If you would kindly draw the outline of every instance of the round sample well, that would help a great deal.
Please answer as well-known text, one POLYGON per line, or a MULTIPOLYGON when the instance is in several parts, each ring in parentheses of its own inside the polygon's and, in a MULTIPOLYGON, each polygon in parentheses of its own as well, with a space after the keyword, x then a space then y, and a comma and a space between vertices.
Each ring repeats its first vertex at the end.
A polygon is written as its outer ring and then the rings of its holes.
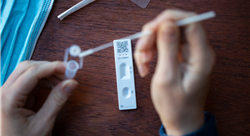
POLYGON ((131 95, 131 89, 130 91, 128 87, 125 87, 122 91, 122 93, 125 98, 129 98, 131 95))

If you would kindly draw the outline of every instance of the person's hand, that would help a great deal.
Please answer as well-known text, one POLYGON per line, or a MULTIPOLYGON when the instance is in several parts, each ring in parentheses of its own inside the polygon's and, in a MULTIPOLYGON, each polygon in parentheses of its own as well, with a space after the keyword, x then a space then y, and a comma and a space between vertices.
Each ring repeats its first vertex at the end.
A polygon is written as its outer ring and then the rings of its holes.
POLYGON ((149 71, 149 63, 153 58, 154 52, 158 50, 158 56, 157 65, 151 83, 151 95, 154 106, 166 130, 168 135, 181 135, 189 133, 198 129, 204 124, 204 107, 206 96, 209 77, 210 74, 215 61, 215 56, 213 51, 207 42, 205 33, 200 23, 196 23, 190 24, 182 28, 176 27, 176 21, 195 15, 194 13, 175 10, 166 10, 155 18, 154 20, 148 23, 143 27, 143 31, 150 30, 154 33, 152 35, 141 37, 137 43, 134 55, 139 74, 143 77, 147 75, 149 71))
POLYGON ((1 126, 2 130, 1 134, 4 136, 41 136, 50 135, 53 128, 56 117, 58 113, 71 94, 73 90, 77 87, 78 83, 73 80, 68 80, 62 81, 65 70, 65 65, 61 62, 56 62, 34 61, 26 61, 21 63, 11 75, 5 83, 1 88, 1 104, 2 102, 1 111, 1 126), (52 90, 44 104, 38 112, 36 113, 30 109, 34 103, 34 96, 32 96, 32 92, 37 90, 33 88, 35 88, 38 84, 49 87, 52 85, 56 86, 52 90))

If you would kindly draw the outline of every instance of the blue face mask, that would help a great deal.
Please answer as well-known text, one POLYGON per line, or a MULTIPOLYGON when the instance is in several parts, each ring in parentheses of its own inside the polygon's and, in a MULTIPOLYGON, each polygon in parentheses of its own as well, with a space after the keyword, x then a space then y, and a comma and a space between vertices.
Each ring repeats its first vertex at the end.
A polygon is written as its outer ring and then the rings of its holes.
POLYGON ((41 32, 49 14, 51 10, 54 0, 1 0, 1 19, 0 24, 1 48, 0 52, 1 54, 1 87, 9 76, 20 62, 31 58, 32 54, 39 36, 41 32))

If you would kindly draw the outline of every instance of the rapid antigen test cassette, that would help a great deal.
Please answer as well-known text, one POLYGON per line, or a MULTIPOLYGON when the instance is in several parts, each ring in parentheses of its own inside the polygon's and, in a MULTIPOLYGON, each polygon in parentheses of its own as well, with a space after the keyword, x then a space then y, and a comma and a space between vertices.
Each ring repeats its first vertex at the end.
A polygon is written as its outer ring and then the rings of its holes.
POLYGON ((113 41, 114 49, 115 64, 116 70, 117 91, 118 95, 118 100, 119 110, 126 110, 135 109, 137 108, 136 99, 136 95, 134 78, 133 63, 132 55, 131 40, 129 39, 123 39, 119 40, 115 40, 113 41))

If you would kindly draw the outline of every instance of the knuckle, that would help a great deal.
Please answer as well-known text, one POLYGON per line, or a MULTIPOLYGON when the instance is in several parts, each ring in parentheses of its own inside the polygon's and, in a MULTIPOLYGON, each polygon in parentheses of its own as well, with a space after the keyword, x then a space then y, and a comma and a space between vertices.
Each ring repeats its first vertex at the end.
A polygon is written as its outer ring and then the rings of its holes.
MULTIPOLYGON (((195 22, 197 23, 193 23, 187 26, 187 29, 185 31, 186 35, 192 36, 195 35, 202 35, 200 36, 205 37, 204 29, 203 28, 201 23, 199 22, 195 22)), ((203 38, 202 40, 204 40, 203 38)))
POLYGON ((196 34, 197 32, 197 25, 198 24, 194 23, 189 25, 188 26, 185 32, 187 33, 185 34, 189 34, 191 36, 196 34))
POLYGON ((57 67, 63 64, 63 62, 59 61, 55 61, 51 63, 49 64, 51 64, 51 68, 55 70, 57 67))
POLYGON ((66 100, 58 95, 53 95, 53 99, 56 104, 58 107, 62 107, 66 100))
POLYGON ((28 65, 32 62, 28 60, 27 62, 27 60, 25 61, 20 62, 19 67, 23 67, 28 65))
POLYGON ((34 72, 37 71, 38 67, 40 67, 36 64, 33 64, 33 65, 29 67, 28 71, 30 72, 34 72))
POLYGON ((29 60, 27 60, 25 61, 20 62, 20 65, 26 65, 32 62, 29 60))
POLYGON ((151 28, 151 27, 150 23, 145 23, 147 24, 143 25, 142 29, 143 31, 148 30, 152 29, 151 28))
POLYGON ((155 86, 159 87, 160 88, 167 88, 175 86, 176 82, 172 76, 174 74, 170 74, 163 76, 162 75, 156 76, 158 75, 154 76, 153 81, 155 82, 153 82, 155 86))
POLYGON ((164 11, 164 16, 171 16, 173 12, 173 10, 168 10, 170 9, 164 11))
POLYGON ((139 58, 139 55, 140 53, 136 51, 134 54, 134 57, 137 62, 139 58))
POLYGON ((178 42, 178 40, 179 34, 177 30, 179 30, 173 25, 175 24, 173 24, 169 22, 170 23, 162 24, 159 33, 158 31, 159 38, 157 39, 163 42, 164 42, 164 46, 166 44, 176 45, 178 42))
POLYGON ((177 10, 168 9, 164 11, 162 15, 163 15, 163 16, 168 18, 169 17, 173 17, 175 12, 179 10, 177 10))
POLYGON ((11 103, 9 102, 11 102, 9 94, 8 94, 4 92, 2 92, 1 97, 1 103, 5 103, 7 104, 2 104, 2 107, 1 107, 4 113, 9 113, 11 109, 10 107, 11 103))
POLYGON ((170 35, 171 36, 177 33, 175 24, 172 22, 167 22, 161 25, 161 29, 160 33, 164 35, 170 35))
POLYGON ((2 91, 1 94, 1 101, 2 103, 8 101, 8 95, 7 91, 1 90, 2 91))
POLYGON ((63 63, 60 61, 55 61, 54 62, 53 61, 54 65, 58 65, 63 63))
POLYGON ((143 64, 143 62, 141 58, 142 58, 142 53, 140 52, 135 52, 134 54, 134 58, 137 65, 139 65, 143 64))

